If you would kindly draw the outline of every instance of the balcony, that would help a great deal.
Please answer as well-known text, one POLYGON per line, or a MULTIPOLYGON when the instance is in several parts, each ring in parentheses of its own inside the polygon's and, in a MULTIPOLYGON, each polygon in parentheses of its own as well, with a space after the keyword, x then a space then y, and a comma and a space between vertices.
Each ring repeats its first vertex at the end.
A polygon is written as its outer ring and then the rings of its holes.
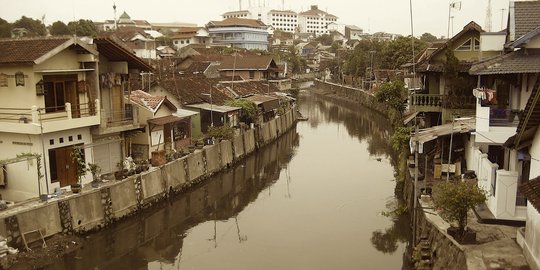
POLYGON ((41 108, 34 106, 27 108, 0 108, 0 132, 26 134, 35 134, 48 133, 85 127, 95 126, 100 124, 100 112, 94 109, 99 107, 99 99, 92 103, 85 103, 73 105, 66 102, 64 106, 41 108))
POLYGON ((102 135, 120 132, 136 129, 141 127, 137 120, 138 110, 134 107, 123 110, 116 110, 110 111, 103 109, 101 111, 101 123, 99 127, 92 132, 97 135, 102 135))
POLYGON ((442 112, 442 108, 444 97, 444 95, 432 94, 415 94, 411 96, 410 105, 415 111, 424 112, 442 112))

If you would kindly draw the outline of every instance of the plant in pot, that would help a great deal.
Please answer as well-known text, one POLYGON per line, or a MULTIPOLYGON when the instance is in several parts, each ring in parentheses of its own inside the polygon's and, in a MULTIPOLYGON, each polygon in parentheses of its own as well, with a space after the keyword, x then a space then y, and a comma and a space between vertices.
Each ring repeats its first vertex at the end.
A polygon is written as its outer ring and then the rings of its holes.
POLYGON ((119 161, 117 164, 117 168, 118 170, 114 172, 115 178, 117 180, 121 180, 128 176, 128 170, 124 168, 124 164, 123 161, 119 161))
POLYGON ((99 187, 99 183, 101 182, 99 174, 101 173, 101 167, 98 165, 94 163, 88 163, 88 168, 92 175, 92 181, 91 183, 92 187, 96 188, 99 187))
POLYGON ((467 228, 467 219, 469 210, 476 206, 485 202, 486 200, 486 192, 482 190, 475 184, 457 180, 459 181, 451 181, 439 184, 434 188, 433 195, 433 200, 436 208, 440 210, 441 217, 450 223, 451 227, 446 231, 459 242, 470 244, 475 242, 476 237, 476 233, 467 228))
POLYGON ((82 179, 86 174, 88 170, 87 163, 86 165, 84 154, 84 150, 81 148, 78 147, 74 148, 71 154, 72 159, 76 165, 76 171, 77 183, 75 183, 71 184, 71 188, 72 192, 77 193, 81 192, 82 184, 82 179))

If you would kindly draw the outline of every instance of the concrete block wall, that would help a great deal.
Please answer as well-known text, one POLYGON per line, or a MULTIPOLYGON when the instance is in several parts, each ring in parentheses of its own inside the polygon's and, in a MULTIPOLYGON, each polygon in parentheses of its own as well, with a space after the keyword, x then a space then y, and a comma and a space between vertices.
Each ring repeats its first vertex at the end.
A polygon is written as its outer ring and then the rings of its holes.
POLYGON ((205 164, 203 158, 203 153, 200 151, 196 151, 198 152, 193 153, 187 157, 188 171, 188 177, 189 181, 193 181, 199 178, 205 174, 205 164))
MULTIPOLYGON (((216 145, 208 146, 201 151, 197 151, 187 156, 141 174, 107 184, 101 187, 83 191, 83 193, 49 201, 33 208, 4 214, 0 213, 0 235, 8 237, 8 245, 16 247, 22 247, 21 233, 38 229, 47 237, 59 233, 66 233, 72 231, 82 233, 87 231, 99 229, 120 219, 133 214, 151 203, 164 197, 171 189, 178 190, 189 183, 228 167, 233 163, 254 152, 260 147, 271 142, 294 126, 294 112, 290 111, 280 117, 263 124, 256 130, 248 130, 237 136, 230 141, 223 141, 216 145)), ((214 200, 219 200, 217 191, 213 191, 214 198, 208 198, 209 189, 192 193, 185 201, 182 211, 200 211, 214 200)), ((232 175, 224 173, 224 186, 217 187, 223 192, 239 188, 232 175)), ((143 227, 160 226, 170 218, 166 216, 158 216, 143 227)), ((132 228, 143 232, 146 228, 132 228)), ((165 215, 158 211, 155 215, 165 215)), ((106 242, 115 239, 102 239, 106 242)), ((109 252, 115 251, 104 251, 104 256, 109 252)), ((126 243, 127 250, 131 244, 126 243)))
POLYGON ((72 197, 69 201, 69 206, 72 219, 72 226, 73 230, 78 231, 88 231, 94 229, 102 224, 105 216, 102 202, 101 201, 101 193, 98 189, 93 191, 72 197))
POLYGON ((232 142, 233 144, 234 159, 237 160, 242 158, 245 154, 244 147, 244 143, 243 136, 242 134, 239 136, 234 137, 232 142))
POLYGON ((162 173, 162 168, 156 168, 148 172, 143 173, 140 177, 142 186, 143 202, 153 199, 154 197, 164 193, 166 190, 164 184, 164 179, 162 173))
POLYGON ((219 145, 213 145, 205 147, 204 151, 204 155, 206 160, 206 172, 209 174, 214 173, 218 171, 222 168, 220 157, 220 149, 219 145))
MULTIPOLYGON (((19 225, 20 233, 30 232, 39 229, 44 236, 47 237, 62 232, 62 228, 59 215, 58 203, 53 203, 43 207, 30 211, 24 212, 17 215, 19 225)), ((40 240, 39 234, 32 233, 26 236, 28 241, 36 240, 40 240)))
POLYGON ((130 179, 123 181, 109 187, 112 205, 113 217, 117 219, 121 218, 135 211, 138 206, 136 193, 135 188, 135 178, 130 178, 130 179))
POLYGON ((185 167, 186 167, 186 158, 181 158, 183 159, 178 159, 164 165, 161 169, 162 171, 166 189, 168 192, 171 188, 175 189, 179 187, 187 182, 187 175, 185 167))

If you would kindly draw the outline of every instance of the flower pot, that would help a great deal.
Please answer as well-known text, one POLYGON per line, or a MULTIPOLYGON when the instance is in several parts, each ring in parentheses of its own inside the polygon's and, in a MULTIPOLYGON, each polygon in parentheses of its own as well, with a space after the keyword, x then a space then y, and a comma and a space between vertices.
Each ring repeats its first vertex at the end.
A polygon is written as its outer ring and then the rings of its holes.
POLYGON ((81 185, 79 184, 71 184, 71 191, 74 193, 80 193, 82 188, 81 189, 81 185))

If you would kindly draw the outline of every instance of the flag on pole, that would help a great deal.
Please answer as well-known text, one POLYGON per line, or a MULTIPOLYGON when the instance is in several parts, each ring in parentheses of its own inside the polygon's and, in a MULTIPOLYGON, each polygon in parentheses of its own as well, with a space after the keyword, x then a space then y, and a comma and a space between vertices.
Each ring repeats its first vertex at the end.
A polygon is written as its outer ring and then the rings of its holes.
POLYGON ((460 10, 461 8, 461 1, 457 1, 459 2, 452 2, 450 5, 450 7, 455 9, 460 10))

